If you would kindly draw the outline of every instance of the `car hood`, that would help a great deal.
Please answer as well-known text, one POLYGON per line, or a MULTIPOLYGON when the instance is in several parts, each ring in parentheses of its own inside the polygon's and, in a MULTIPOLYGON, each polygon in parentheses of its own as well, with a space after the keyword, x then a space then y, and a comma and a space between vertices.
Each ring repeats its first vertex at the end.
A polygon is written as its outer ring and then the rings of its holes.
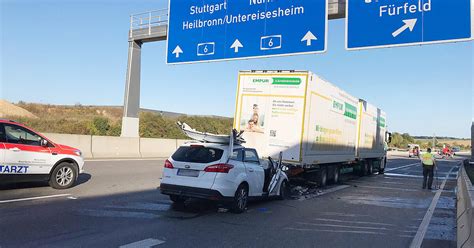
POLYGON ((73 151, 75 150, 79 150, 79 149, 65 145, 60 144, 56 144, 58 147, 64 150, 69 150, 73 151))

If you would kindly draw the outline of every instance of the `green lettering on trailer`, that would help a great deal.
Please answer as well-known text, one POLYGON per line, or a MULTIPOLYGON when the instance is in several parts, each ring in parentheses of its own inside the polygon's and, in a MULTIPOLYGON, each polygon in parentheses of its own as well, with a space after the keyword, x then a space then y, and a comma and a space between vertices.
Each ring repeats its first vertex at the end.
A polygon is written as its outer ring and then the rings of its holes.
POLYGON ((386 122, 385 118, 381 117, 380 116, 378 123, 379 127, 385 128, 384 127, 386 126, 386 122))
POLYGON ((344 115, 349 118, 353 119, 357 119, 357 108, 354 106, 346 102, 345 105, 345 111, 344 115))
POLYGON ((333 100, 333 108, 338 110, 342 112, 344 107, 344 105, 342 103, 338 102, 335 100, 333 100))
POLYGON ((253 79, 253 81, 251 82, 256 83, 268 83, 271 81, 268 79, 253 79))
POLYGON ((280 78, 276 77, 278 78, 273 78, 273 85, 299 85, 303 82, 302 81, 300 78, 280 78))

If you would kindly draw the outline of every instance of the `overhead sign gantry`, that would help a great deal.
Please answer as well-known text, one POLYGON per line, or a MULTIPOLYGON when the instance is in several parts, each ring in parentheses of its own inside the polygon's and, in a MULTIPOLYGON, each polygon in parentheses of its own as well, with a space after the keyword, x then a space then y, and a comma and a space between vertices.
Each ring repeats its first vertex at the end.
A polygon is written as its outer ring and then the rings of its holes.
POLYGON ((172 64, 239 59, 257 57, 264 57, 284 55, 325 52, 327 46, 328 0, 242 0, 238 1, 216 0, 169 0, 169 22, 167 52, 167 63, 172 64))
MULTIPOLYGON (((142 45, 145 43, 167 40, 168 36, 168 10, 158 10, 156 11, 151 11, 135 14, 130 16, 130 28, 128 40, 129 44, 129 51, 125 89, 124 108, 122 123, 122 128, 121 137, 139 137, 139 118, 138 118, 140 107, 140 85, 141 55, 142 45)), ((329 19, 334 19, 343 18, 345 14, 345 0, 329 0, 328 15, 329 19)), ((309 41, 303 38, 300 44, 308 44, 312 46, 316 44, 309 34, 309 41)), ((242 48, 237 42, 233 49, 234 52, 241 51, 245 44, 241 43, 242 48)), ((313 2, 306 0, 300 0, 294 2, 313 2)), ((317 37, 320 43, 322 41, 321 37, 317 37)), ((318 36, 321 34, 313 33, 313 35, 318 36)), ((280 2, 289 0, 277 0, 280 2)), ((293 25, 300 25, 300 22, 293 25)), ((257 0, 254 2, 262 2, 257 0)), ((286 43, 282 43, 284 47, 286 43)), ((183 54, 184 52, 178 53, 183 54)))
POLYGON ((471 26, 471 0, 354 0, 347 0, 346 37, 346 48, 349 50, 414 45, 460 41, 466 41, 472 39, 471 26))

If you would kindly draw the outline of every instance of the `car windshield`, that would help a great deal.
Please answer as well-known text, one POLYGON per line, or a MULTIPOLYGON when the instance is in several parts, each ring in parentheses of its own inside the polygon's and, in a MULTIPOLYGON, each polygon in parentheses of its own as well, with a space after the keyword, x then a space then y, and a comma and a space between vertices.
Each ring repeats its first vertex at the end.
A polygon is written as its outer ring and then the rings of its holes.
POLYGON ((179 162, 183 162, 204 163, 209 163, 214 162, 220 160, 223 154, 223 150, 215 148, 211 148, 202 146, 182 146, 172 155, 172 159, 179 162))

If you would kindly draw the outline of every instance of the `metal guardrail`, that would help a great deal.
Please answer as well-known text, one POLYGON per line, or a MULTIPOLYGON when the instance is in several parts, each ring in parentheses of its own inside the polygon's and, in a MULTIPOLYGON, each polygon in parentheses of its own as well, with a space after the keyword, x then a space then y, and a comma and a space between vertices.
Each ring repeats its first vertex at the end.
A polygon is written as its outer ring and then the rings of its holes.
POLYGON ((154 34, 155 27, 163 26, 168 24, 168 9, 162 9, 160 10, 156 10, 139 13, 133 14, 130 17, 130 30, 129 34, 130 38, 134 37, 134 31, 140 31, 139 35, 146 35, 150 36, 154 34))
MULTIPOLYGON (((159 9, 161 10, 156 10, 133 14, 130 17, 130 25, 129 38, 139 38, 147 36, 162 35, 164 29, 160 29, 156 27, 167 26, 169 18, 168 13, 168 9, 159 9)), ((345 14, 345 8, 346 0, 329 0, 329 18, 332 19, 344 18, 345 14)))
POLYGON ((474 188, 465 170, 464 166, 466 166, 470 163, 466 159, 463 166, 462 164, 458 175, 457 190, 456 188, 457 194, 457 248, 474 247, 474 188))

